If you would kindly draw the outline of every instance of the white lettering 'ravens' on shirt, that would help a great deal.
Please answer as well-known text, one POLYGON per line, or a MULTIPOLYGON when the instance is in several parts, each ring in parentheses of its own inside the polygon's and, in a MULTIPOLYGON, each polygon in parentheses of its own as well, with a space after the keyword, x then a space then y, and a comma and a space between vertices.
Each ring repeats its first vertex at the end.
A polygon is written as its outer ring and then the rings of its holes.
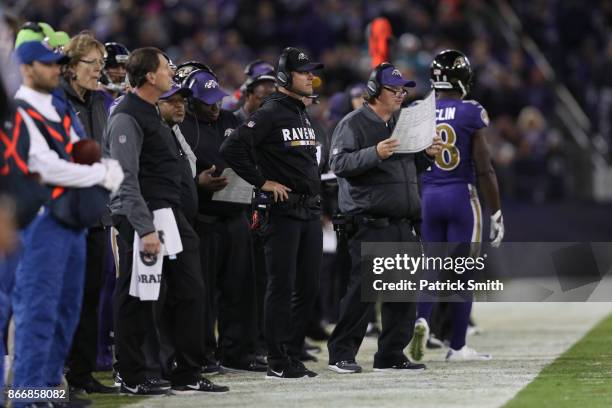
POLYGON ((300 127, 296 128, 282 128, 281 132, 286 146, 316 146, 316 140, 315 133, 314 129, 307 127, 300 127))

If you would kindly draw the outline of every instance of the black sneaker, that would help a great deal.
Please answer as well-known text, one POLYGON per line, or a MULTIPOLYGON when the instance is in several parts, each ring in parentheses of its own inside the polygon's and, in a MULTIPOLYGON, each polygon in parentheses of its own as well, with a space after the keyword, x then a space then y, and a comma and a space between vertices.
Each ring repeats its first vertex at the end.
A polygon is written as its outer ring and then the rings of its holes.
POLYGON ((357 364, 355 360, 350 360, 346 361, 341 361, 334 364, 328 365, 328 369, 337 373, 342 374, 360 373, 362 371, 362 367, 357 364))
POLYGON ((303 371, 304 372, 305 372, 308 377, 315 377, 319 374, 306 368, 304 364, 300 361, 293 359, 291 359, 291 364, 298 369, 303 371))
POLYGON ((124 380, 121 385, 120 393, 124 395, 130 395, 153 396, 159 396, 168 394, 168 390, 155 387, 146 382, 132 386, 127 385, 124 380))
POLYGON ((215 384, 204 378, 200 378, 195 384, 179 385, 172 386, 173 393, 178 394, 194 394, 200 392, 217 392, 217 393, 229 391, 229 387, 215 384))
POLYGON ((168 381, 160 378, 154 377, 149 377, 145 379, 145 384, 147 384, 152 388, 158 388, 164 390, 169 390, 171 387, 171 383, 168 381))
POLYGON ((220 365, 222 369, 228 372, 266 372, 268 368, 268 364, 262 364, 256 360, 250 361, 234 362, 232 361, 224 362, 220 365))
POLYGON ((315 377, 319 374, 307 369, 301 362, 293 359, 290 363, 282 367, 278 367, 274 369, 269 366, 267 372, 266 379, 297 379, 307 377, 315 377))
POLYGON ((114 387, 109 387, 104 385, 94 378, 90 376, 86 378, 76 381, 68 381, 70 393, 80 393, 91 394, 95 393, 104 394, 115 394, 119 391, 114 387))
POLYGON ((389 371, 398 372, 419 372, 425 370, 426 366, 423 364, 413 363, 409 361, 405 361, 400 363, 399 363, 388 366, 379 365, 375 364, 374 367, 374 371, 383 372, 391 372, 389 371))

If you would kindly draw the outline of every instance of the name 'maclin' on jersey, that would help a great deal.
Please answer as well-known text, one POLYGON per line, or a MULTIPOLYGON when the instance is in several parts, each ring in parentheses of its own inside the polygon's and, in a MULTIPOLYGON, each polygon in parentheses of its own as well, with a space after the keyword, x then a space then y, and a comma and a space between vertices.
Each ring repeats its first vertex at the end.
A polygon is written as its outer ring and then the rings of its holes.
POLYGON ((422 183, 427 184, 437 184, 466 183, 475 184, 475 169, 472 154, 472 139, 475 132, 480 129, 488 126, 489 122, 487 112, 478 102, 471 100, 447 99, 437 99, 436 104, 436 130, 443 142, 443 149, 436 157, 434 164, 421 175, 422 183))

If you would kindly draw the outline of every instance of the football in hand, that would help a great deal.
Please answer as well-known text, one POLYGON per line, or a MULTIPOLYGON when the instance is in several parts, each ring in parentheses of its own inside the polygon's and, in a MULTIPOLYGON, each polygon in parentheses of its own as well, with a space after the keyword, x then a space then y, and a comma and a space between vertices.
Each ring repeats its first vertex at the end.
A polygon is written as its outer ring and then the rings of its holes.
POLYGON ((83 139, 74 144, 73 149, 72 155, 75 163, 90 165, 94 163, 99 162, 101 158, 101 148, 98 142, 92 139, 83 139))

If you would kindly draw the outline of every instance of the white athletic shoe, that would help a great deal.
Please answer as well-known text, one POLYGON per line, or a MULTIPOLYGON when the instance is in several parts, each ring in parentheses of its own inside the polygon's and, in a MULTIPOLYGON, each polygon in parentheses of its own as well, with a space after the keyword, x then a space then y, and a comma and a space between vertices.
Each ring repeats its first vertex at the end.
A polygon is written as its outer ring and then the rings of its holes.
POLYGON ((420 361, 423 359, 426 347, 427 341, 429 337, 429 327, 427 322, 424 318, 420 318, 416 320, 413 333, 413 336, 408 346, 409 351, 409 355, 412 361, 420 361))
POLYGON ((446 357, 446 361, 452 362, 455 361, 484 361, 491 360, 492 356, 489 354, 478 353, 477 351, 471 348, 466 345, 459 350, 455 350, 451 348, 449 350, 446 357))

